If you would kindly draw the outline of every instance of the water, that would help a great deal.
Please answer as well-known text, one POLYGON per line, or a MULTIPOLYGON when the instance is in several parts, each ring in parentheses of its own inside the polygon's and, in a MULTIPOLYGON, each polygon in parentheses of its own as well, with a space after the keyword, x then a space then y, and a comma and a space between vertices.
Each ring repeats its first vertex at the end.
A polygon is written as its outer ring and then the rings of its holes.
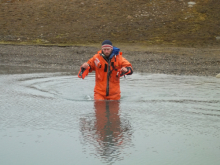
POLYGON ((0 165, 38 165, 42 164, 51 165, 93 164, 98 165, 106 164, 123 165, 147 165, 145 164, 158 165, 164 164, 171 165, 208 165, 206 164, 218 165, 220 160, 220 80, 212 77, 182 76, 178 76, 158 74, 137 74, 121 79, 121 85, 122 97, 120 101, 104 101, 94 102, 93 98, 94 74, 90 75, 84 80, 80 79, 75 76, 65 75, 61 73, 43 73, 39 74, 0 75, 0 165))

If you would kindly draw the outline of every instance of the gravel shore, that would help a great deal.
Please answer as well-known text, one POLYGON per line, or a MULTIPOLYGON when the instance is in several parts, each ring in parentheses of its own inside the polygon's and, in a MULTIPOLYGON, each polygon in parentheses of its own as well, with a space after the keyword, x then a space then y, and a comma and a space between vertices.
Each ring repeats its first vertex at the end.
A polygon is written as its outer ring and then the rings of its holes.
MULTIPOLYGON (((181 75, 213 76, 214 77, 220 73, 220 48, 200 48, 166 47, 156 46, 148 47, 141 45, 125 45, 119 44, 115 47, 119 47, 123 53, 123 56, 133 65, 134 72, 145 73, 157 73, 181 75)), ((0 45, 0 74, 34 73, 39 72, 67 72, 73 74, 77 74, 82 63, 86 61, 94 55, 99 50, 99 46, 95 45, 85 46, 38 46, 16 45, 0 45)))

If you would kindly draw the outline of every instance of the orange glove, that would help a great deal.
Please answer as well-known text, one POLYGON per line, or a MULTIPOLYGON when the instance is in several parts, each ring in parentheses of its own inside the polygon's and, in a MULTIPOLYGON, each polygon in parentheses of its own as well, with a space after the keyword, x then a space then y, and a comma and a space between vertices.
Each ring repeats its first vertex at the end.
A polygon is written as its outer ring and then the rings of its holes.
POLYGON ((131 73, 133 72, 131 68, 127 68, 127 72, 122 72, 121 69, 118 73, 117 71, 117 76, 123 77, 122 76, 133 74, 131 73))
POLYGON ((90 67, 89 65, 86 69, 82 67, 80 67, 80 70, 78 74, 78 77, 83 79, 88 75, 90 68, 90 67))

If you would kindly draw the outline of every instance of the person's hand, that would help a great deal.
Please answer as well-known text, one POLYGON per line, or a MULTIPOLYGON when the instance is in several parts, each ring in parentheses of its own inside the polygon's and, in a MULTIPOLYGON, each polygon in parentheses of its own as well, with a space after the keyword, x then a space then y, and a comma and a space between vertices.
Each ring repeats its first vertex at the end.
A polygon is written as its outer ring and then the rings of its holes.
POLYGON ((88 69, 86 68, 90 65, 86 62, 82 64, 82 67, 86 69, 88 69))
POLYGON ((121 70, 121 72, 126 73, 128 71, 126 67, 122 67, 121 70))

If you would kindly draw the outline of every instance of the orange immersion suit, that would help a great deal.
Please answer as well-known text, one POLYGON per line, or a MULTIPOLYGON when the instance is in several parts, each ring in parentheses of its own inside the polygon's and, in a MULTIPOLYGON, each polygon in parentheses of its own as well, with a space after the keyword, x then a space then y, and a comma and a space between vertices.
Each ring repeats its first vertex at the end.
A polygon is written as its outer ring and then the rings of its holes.
POLYGON ((120 88, 120 71, 122 67, 126 67, 128 71, 124 74, 128 74, 128 75, 133 73, 132 66, 123 56, 122 58, 122 52, 120 52, 116 55, 113 55, 112 58, 108 59, 104 58, 103 53, 102 55, 102 50, 101 50, 96 54, 90 59, 89 59, 87 63, 89 64, 90 68, 89 72, 95 71, 96 72, 95 76, 96 80, 94 91, 94 99, 97 100, 119 100, 121 96, 120 93, 121 93, 120 88))

